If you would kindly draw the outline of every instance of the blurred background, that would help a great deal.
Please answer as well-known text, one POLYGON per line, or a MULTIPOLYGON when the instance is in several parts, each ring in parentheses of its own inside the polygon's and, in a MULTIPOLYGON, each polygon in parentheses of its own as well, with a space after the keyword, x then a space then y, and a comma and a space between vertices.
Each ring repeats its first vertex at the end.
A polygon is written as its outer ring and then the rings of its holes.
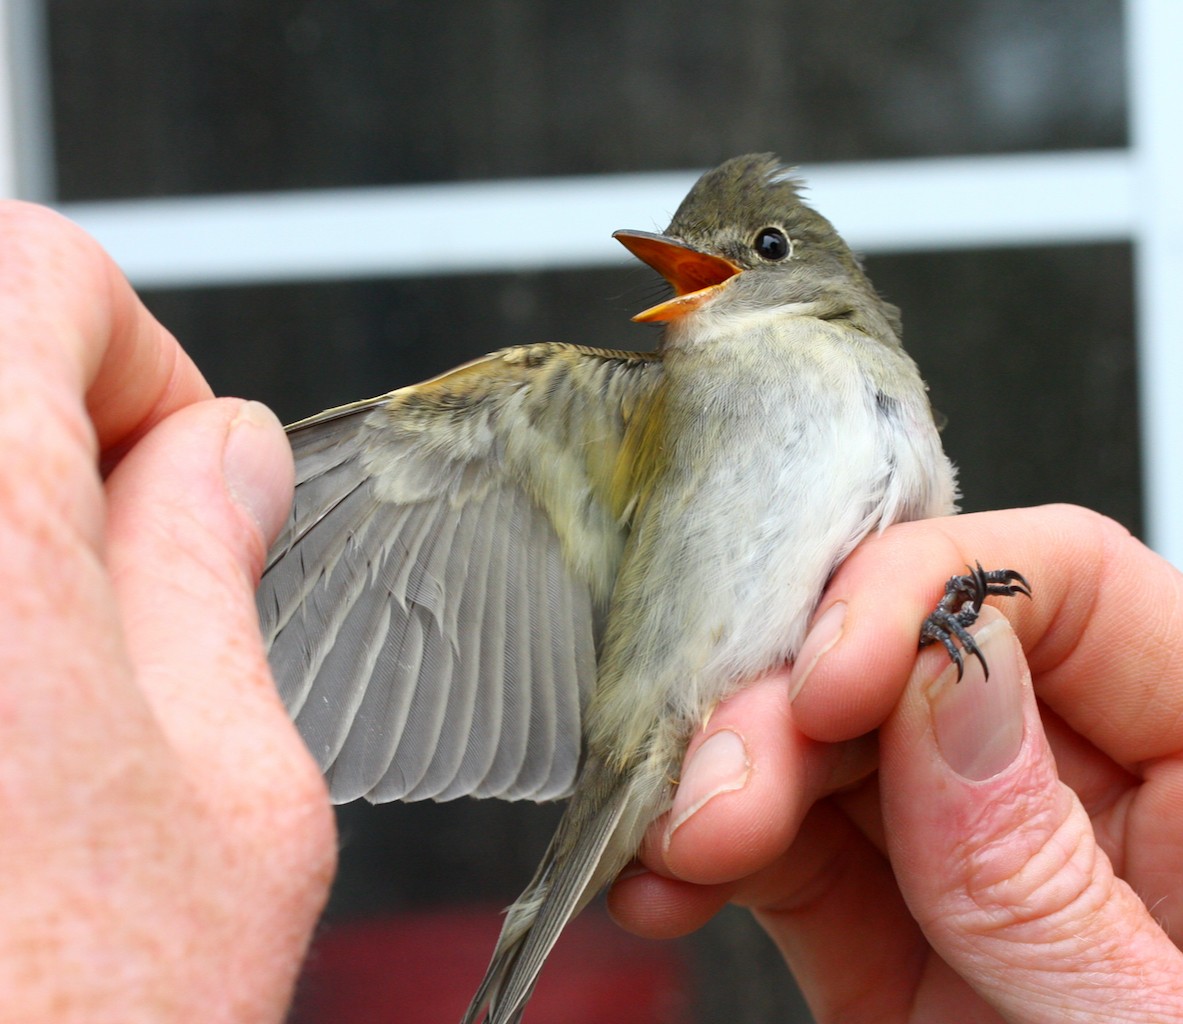
MULTIPOLYGON (((179 337, 219 392, 261 398, 288 420, 401 385, 503 345, 548 339, 628 349, 652 347, 657 334, 628 320, 662 293, 652 274, 609 240, 614 228, 660 229, 698 172, 740 152, 771 150, 804 169, 815 203, 866 257, 874 284, 904 311, 905 339, 948 422, 944 444, 960 468, 965 510, 1070 500, 1104 511, 1179 560, 1180 471, 1173 456, 1181 345, 1163 284, 1179 280, 1183 213, 1162 169, 1180 166, 1175 57, 1183 30, 1174 0, 744 0, 732 4, 459 0, 439 4, 402 0, 1 0, 0 172, 5 192, 54 203, 94 231, 125 267, 155 315, 179 337)), ((454 804, 340 808, 342 870, 292 1015, 297 1023, 456 1020, 481 974, 505 905, 528 879, 555 822, 556 808, 461 801, 454 804)), ((680 943, 641 942, 592 912, 564 937, 526 1021, 809 1021, 782 962, 743 911, 733 911, 680 943)))

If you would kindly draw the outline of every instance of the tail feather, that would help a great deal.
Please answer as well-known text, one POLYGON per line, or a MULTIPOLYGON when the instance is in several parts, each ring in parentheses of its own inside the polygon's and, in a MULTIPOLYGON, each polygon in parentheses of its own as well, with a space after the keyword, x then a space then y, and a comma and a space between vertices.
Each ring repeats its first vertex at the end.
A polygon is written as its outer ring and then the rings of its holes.
POLYGON ((632 777, 619 774, 596 762, 589 762, 539 869, 521 896, 508 910, 506 920, 485 975, 461 1023, 476 1024, 486 1010, 485 1024, 518 1024, 546 958, 563 929, 630 860, 639 841, 638 822, 642 831, 656 813, 649 800, 644 808, 637 806, 637 788, 632 777))

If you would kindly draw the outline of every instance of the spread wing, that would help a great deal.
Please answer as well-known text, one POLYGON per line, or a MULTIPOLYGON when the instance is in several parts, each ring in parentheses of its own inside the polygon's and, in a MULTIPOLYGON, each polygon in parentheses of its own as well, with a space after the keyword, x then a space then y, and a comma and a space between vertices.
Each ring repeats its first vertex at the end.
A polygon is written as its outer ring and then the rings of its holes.
POLYGON ((624 545, 630 491, 629 424, 656 393, 663 369, 655 356, 540 344, 495 353, 425 383, 321 414, 287 428, 296 461, 296 491, 290 519, 270 552, 256 601, 280 695, 329 781, 334 800, 448 799, 464 795, 543 800, 569 792, 580 758, 580 715, 595 680, 597 633, 624 545))

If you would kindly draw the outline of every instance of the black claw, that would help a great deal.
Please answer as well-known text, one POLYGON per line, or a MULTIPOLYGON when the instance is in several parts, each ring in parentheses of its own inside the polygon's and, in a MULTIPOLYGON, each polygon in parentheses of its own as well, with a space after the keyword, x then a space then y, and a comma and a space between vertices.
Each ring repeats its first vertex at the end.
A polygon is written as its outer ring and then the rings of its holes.
POLYGON ((1012 570, 984 570, 979 562, 966 574, 952 577, 946 582, 944 594, 937 606, 922 624, 919 641, 921 647, 937 642, 943 645, 957 668, 958 682, 962 679, 964 671, 964 652, 977 658, 982 666, 985 678, 989 679, 989 668, 977 644, 967 630, 976 621, 985 598, 989 596, 1032 596, 1031 586, 1022 574, 1012 570), (954 640, 960 643, 960 650, 954 640))

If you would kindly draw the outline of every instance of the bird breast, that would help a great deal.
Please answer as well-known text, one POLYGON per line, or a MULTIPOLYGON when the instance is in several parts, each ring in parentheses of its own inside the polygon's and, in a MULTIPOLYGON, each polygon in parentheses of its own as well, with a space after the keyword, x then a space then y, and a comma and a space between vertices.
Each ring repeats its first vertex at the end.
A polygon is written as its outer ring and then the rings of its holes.
POLYGON ((791 318, 790 329, 771 339, 736 338, 736 344, 695 347, 667 355, 668 391, 665 397, 665 466, 635 524, 611 603, 590 727, 593 735, 618 729, 642 742, 647 713, 638 717, 637 688, 649 696, 642 704, 656 720, 671 705, 682 728, 693 728, 712 707, 746 680, 795 656, 811 615, 832 571, 865 535, 900 519, 943 514, 953 509, 953 472, 941 450, 922 383, 912 363, 900 349, 850 336, 859 332, 812 318, 791 318), (903 384, 886 396, 881 386, 891 368, 903 384))

